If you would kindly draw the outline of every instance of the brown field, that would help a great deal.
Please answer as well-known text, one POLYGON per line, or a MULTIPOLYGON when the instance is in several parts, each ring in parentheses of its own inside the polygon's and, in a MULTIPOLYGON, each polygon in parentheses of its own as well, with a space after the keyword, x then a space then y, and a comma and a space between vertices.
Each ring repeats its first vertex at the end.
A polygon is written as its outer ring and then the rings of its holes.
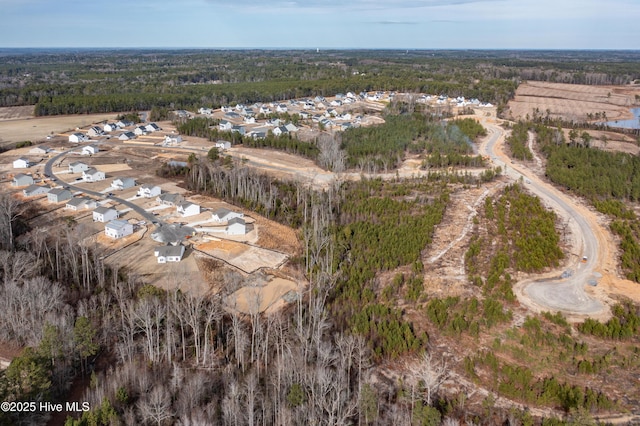
POLYGON ((40 141, 45 139, 47 135, 53 134, 57 134, 73 130, 78 127, 82 127, 106 120, 115 119, 117 113, 99 114, 54 116, 48 117, 32 117, 33 107, 6 107, 0 109, 0 146, 27 140, 34 141, 40 141))
POLYGON ((546 115, 548 109, 550 117, 583 122, 589 121, 588 112, 593 114, 605 112, 608 121, 629 119, 634 118, 629 109, 637 105, 634 95, 640 95, 640 86, 595 86, 566 84, 543 82, 525 82, 518 87, 515 97, 508 105, 508 109, 505 113, 506 117, 515 119, 524 118, 533 115, 533 111, 537 108, 542 115, 546 115))

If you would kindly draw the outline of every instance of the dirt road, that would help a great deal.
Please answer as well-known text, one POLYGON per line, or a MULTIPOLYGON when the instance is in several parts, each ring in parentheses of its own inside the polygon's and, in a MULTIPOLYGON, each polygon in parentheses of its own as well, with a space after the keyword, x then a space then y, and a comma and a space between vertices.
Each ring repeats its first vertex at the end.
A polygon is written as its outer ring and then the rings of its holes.
MULTIPOLYGON (((485 121, 484 125, 489 129, 490 137, 481 147, 481 152, 489 156, 495 165, 500 166, 505 170, 505 175, 516 181, 522 181, 531 192, 541 198, 545 204, 567 220, 572 234, 575 238, 574 251, 566 271, 558 271, 518 283, 514 289, 521 303, 536 311, 548 310, 561 311, 571 316, 608 317, 609 309, 603 301, 589 295, 584 287, 595 283, 603 275, 595 270, 610 256, 610 243, 605 240, 605 235, 593 214, 550 185, 542 181, 524 165, 515 165, 502 153, 500 146, 505 138, 503 128, 485 121), (586 256, 586 262, 581 262, 582 256, 586 256)), ((607 296, 601 294, 600 298, 609 301, 607 296)))

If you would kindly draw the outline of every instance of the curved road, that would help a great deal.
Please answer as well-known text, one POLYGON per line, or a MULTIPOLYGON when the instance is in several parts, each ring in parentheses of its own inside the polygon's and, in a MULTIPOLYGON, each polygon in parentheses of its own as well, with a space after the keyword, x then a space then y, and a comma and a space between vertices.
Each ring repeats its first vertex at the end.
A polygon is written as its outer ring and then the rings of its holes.
MULTIPOLYGON (((127 200, 113 196, 108 199, 110 199, 128 207, 140 214, 143 217, 150 223, 157 223, 160 225, 165 224, 150 212, 148 212, 141 207, 127 200)), ((45 176, 49 176, 58 180, 56 181, 61 181, 59 177, 55 176, 52 170, 52 167, 54 163, 74 149, 70 149, 59 154, 53 157, 47 161, 44 167, 44 172, 45 176)), ((104 194, 99 192, 79 187, 63 181, 63 184, 71 189, 89 194, 100 198, 104 198, 104 194)))
POLYGON ((585 286, 595 279, 594 270, 598 263, 598 239, 587 221, 572 204, 568 203, 558 190, 538 179, 532 172, 522 165, 514 165, 501 153, 497 150, 497 146, 504 136, 504 131, 499 126, 484 122, 485 126, 490 130, 490 139, 481 145, 481 154, 489 156, 494 164, 502 167, 504 174, 514 180, 522 180, 527 188, 533 193, 545 201, 547 205, 557 211, 561 212, 561 216, 570 216, 569 225, 577 240, 577 245, 581 250, 570 268, 572 274, 566 278, 561 278, 560 273, 551 278, 526 280, 518 284, 523 294, 517 292, 520 302, 536 310, 543 310, 560 311, 570 314, 588 316, 601 314, 606 311, 605 305, 589 296, 585 290, 585 286), (587 260, 584 264, 580 260, 583 256, 587 256, 587 260))

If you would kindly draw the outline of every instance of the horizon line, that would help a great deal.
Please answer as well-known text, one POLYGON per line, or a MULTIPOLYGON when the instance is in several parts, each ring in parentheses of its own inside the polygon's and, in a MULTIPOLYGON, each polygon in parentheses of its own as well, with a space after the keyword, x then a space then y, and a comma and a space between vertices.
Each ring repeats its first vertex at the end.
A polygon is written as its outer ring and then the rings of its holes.
POLYGON ((98 50, 222 50, 279 50, 302 51, 365 51, 586 51, 609 51, 632 52, 640 52, 639 48, 554 48, 500 47, 474 48, 450 47, 417 48, 395 47, 283 47, 194 47, 184 46, 180 47, 160 46, 114 47, 104 47, 94 46, 90 47, 78 46, 40 46, 18 47, 8 47, 0 46, 0 50, 59 50, 63 49, 98 50))

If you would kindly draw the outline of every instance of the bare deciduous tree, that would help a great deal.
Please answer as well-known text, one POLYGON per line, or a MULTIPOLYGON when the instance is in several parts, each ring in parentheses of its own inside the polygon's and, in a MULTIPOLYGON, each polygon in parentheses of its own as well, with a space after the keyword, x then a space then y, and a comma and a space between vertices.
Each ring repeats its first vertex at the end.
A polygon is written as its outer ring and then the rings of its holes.
POLYGON ((141 416, 147 424, 148 423, 152 422, 159 426, 166 422, 168 420, 173 417, 171 401, 171 396, 167 389, 163 386, 157 386, 152 389, 152 391, 138 403, 138 408, 141 416))
POLYGON ((423 390, 426 404, 430 406, 439 389, 442 384, 448 377, 448 368, 444 359, 438 360, 434 360, 430 352, 425 352, 416 364, 415 363, 411 369, 413 378, 419 382, 423 390))
POLYGON ((320 151, 318 158, 318 164, 322 167, 337 173, 342 173, 345 169, 346 154, 344 150, 340 149, 341 145, 341 138, 339 134, 322 133, 318 139, 317 144, 320 151))
POLYGON ((6 193, 0 194, 0 247, 10 250, 14 250, 14 240, 13 229, 14 223, 22 213, 24 209, 19 200, 6 193))

